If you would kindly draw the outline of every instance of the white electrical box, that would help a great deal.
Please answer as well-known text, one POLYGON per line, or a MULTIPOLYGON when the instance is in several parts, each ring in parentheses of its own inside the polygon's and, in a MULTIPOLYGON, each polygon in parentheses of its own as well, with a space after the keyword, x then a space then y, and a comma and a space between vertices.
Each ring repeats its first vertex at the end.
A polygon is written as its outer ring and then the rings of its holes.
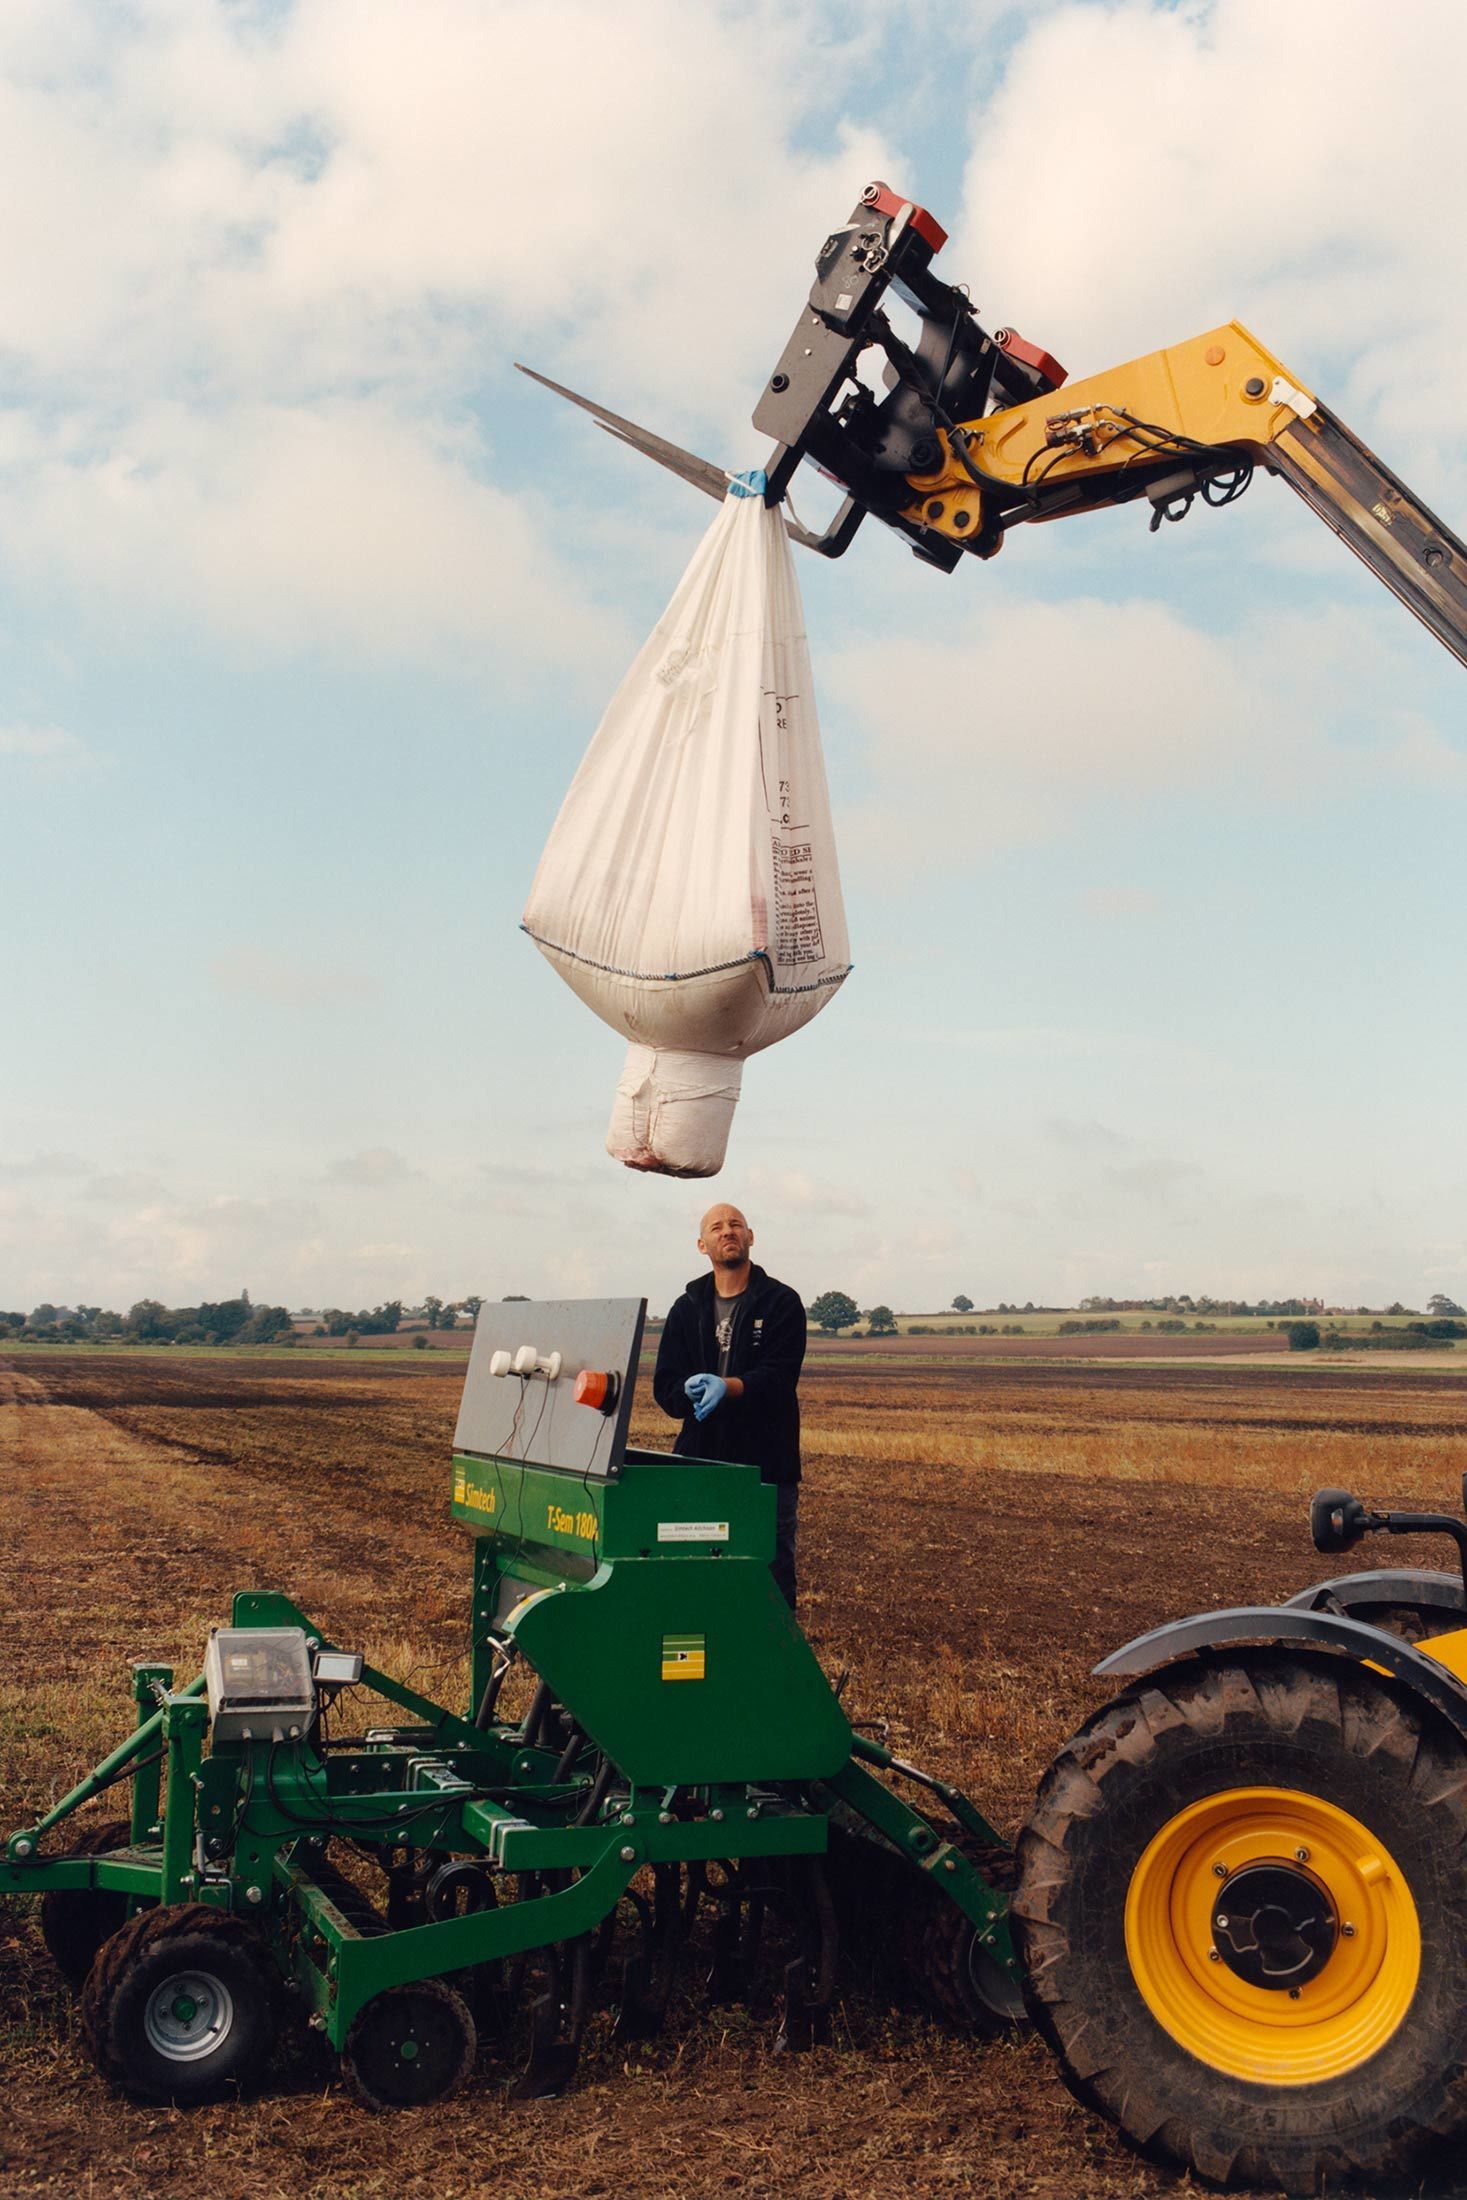
POLYGON ((215 1743, 245 1741, 286 1742, 303 1738, 315 1714, 316 1699, 310 1651, 304 1630, 299 1628, 217 1629, 210 1635, 205 1654, 204 1675, 215 1743))

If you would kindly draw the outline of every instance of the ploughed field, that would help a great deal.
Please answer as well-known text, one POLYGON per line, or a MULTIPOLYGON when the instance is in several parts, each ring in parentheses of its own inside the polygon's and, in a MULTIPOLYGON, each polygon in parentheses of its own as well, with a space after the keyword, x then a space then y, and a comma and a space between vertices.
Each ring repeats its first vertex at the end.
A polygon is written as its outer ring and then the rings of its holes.
MULTIPOLYGON (((814 1354, 804 1382, 806 1475, 801 1527, 802 1621, 856 1719, 888 1719, 890 1746, 966 1787, 1007 1832, 1018 1825, 1047 1759, 1104 1691, 1087 1676, 1104 1651, 1158 1621, 1210 1605, 1279 1598, 1331 1569, 1309 1549, 1304 1506, 1316 1485, 1454 1509, 1467 1459, 1467 1369, 1249 1364, 1116 1357, 991 1359, 932 1340, 917 1354, 814 1354)), ((1070 2100, 1036 2041, 974 2047, 855 1988, 839 2005, 829 2041, 805 2055, 775 2054, 772 2019, 704 2003, 691 1976, 660 2041, 626 2050, 594 2026, 575 2090, 560 2101, 511 2106, 492 2064, 442 2107, 375 2118, 355 2106, 306 2048, 285 2056, 261 2098, 182 2114, 111 2099, 90 2067, 29 1909, 0 1903, 0 2193, 236 2195, 577 2195, 965 2193, 1060 2200, 1177 2191, 1070 2100)), ((283 1587, 339 1641, 454 1704, 466 1696, 467 1537, 447 1518, 448 1457, 464 1363, 459 1357, 25 1352, 0 1355, 0 1829, 35 1816, 119 1738, 130 1722, 129 1659, 165 1658, 190 1677, 235 1588, 283 1587)), ((1440 1545, 1395 1542, 1391 1561, 1446 1564, 1440 1545)), ((633 1436, 660 1448, 671 1426, 644 1403, 633 1436)))

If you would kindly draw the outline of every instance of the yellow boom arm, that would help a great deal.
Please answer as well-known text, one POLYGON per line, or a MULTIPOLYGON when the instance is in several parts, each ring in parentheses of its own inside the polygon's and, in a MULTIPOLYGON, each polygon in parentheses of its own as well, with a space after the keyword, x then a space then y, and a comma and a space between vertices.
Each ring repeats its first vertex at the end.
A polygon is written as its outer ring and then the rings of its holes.
POLYGON ((1467 547, 1238 322, 937 434, 941 459, 931 470, 906 476, 913 498, 900 518, 985 556, 1000 548, 1008 528, 1146 495, 1154 506, 1153 526, 1181 515, 1195 494, 1224 503, 1244 485, 1253 464, 1282 476, 1460 661, 1467 664, 1467 547))

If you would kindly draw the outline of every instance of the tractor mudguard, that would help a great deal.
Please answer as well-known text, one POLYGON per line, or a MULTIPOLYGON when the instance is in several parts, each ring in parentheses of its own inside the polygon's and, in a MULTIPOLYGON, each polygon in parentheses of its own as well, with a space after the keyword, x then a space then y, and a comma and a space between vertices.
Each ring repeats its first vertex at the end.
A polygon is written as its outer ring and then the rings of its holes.
POLYGON ((1095 1676, 1135 1678, 1203 1652, 1247 1644, 1276 1645, 1286 1643, 1350 1657, 1396 1679, 1445 1718, 1467 1741, 1467 1687, 1443 1663, 1387 1631, 1347 1618, 1288 1606, 1238 1607, 1195 1616, 1162 1625, 1132 1640, 1092 1668, 1095 1676))
POLYGON ((1467 1603, 1460 1574, 1417 1569, 1386 1569, 1349 1574, 1316 1583, 1286 1600, 1284 1609, 1318 1610, 1332 1605, 1343 1606, 1347 1616, 1355 1606, 1378 1607, 1384 1605, 1416 1606, 1453 1611, 1462 1615, 1462 1624, 1467 1627, 1467 1603))

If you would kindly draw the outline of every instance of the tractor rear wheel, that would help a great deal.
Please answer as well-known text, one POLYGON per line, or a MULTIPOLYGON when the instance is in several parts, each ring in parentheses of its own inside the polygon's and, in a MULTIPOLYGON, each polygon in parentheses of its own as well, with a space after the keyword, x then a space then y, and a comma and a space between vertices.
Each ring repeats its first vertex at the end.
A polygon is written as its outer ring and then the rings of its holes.
POLYGON ((1092 1717, 1049 1769, 1021 1841, 1013 1911, 1031 2010, 1077 2096, 1112 2119, 1134 2144, 1212 2179, 1312 2194, 1327 2180, 1404 2175, 1432 2140, 1467 2126, 1467 2003, 1459 1959, 1467 1938, 1467 1753, 1460 1738, 1371 1672, 1342 1660, 1241 1652, 1226 1665, 1181 1667, 1151 1678, 1092 1717))
MULTIPOLYGON (((102 1945, 128 1921, 129 1897, 107 1889, 85 1888, 52 1890, 42 1897, 40 1913, 41 1935, 50 1954, 73 1991, 80 1990, 102 1945)), ((131 1845, 130 1821, 116 1820, 89 1827, 74 1840, 67 1854, 73 1857, 92 1857, 131 1845)))
POLYGON ((277 1974, 259 1932, 241 1920, 201 1904, 159 1907, 136 1916, 103 1945, 80 1998, 82 2027, 91 2054, 105 2077, 134 2098, 186 2106, 248 2088, 261 2073, 275 2040, 277 1974))

